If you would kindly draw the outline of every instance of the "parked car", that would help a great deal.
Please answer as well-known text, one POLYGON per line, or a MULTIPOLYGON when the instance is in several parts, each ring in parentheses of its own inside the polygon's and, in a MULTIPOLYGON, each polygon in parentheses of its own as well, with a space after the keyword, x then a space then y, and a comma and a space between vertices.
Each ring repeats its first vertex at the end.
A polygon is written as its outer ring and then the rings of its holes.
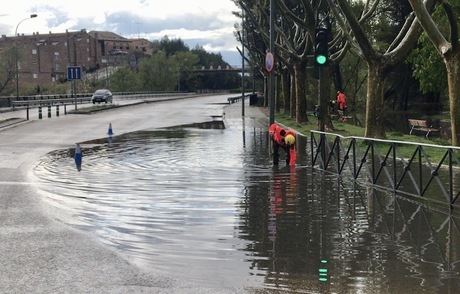
POLYGON ((107 89, 98 89, 100 90, 96 90, 92 96, 92 98, 91 100, 94 105, 97 101, 99 103, 103 102, 108 103, 108 102, 112 103, 113 97, 111 92, 107 89))

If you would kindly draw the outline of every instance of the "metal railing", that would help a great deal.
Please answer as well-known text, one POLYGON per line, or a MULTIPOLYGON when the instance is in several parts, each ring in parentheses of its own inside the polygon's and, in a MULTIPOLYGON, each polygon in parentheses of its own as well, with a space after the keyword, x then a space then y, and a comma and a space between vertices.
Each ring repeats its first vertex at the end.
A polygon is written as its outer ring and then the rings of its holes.
POLYGON ((311 131, 310 149, 311 153, 311 162, 313 167, 318 167, 326 171, 338 174, 348 173, 355 180, 364 181, 380 188, 420 199, 440 204, 448 204, 452 210, 460 196, 460 147, 376 139, 360 137, 347 137, 336 134, 317 131, 311 131), (431 160, 440 160, 434 165, 431 160))
MULTIPOLYGON (((0 96, 0 107, 11 107, 13 108, 23 106, 35 106, 60 103, 66 103, 69 101, 75 101, 75 98, 84 98, 89 101, 93 93, 77 93, 73 94, 61 94, 39 95, 33 95, 14 97, 16 96, 0 96)), ((113 96, 121 96, 125 98, 159 97, 167 96, 196 94, 188 92, 183 92, 147 91, 132 91, 128 92, 112 92, 113 96)))

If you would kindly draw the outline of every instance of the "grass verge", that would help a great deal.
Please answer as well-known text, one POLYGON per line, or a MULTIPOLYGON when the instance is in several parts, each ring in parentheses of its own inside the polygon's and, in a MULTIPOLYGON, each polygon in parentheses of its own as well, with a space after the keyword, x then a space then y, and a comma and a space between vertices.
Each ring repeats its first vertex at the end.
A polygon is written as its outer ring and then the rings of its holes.
MULTIPOLYGON (((414 143, 419 143, 436 145, 449 146, 449 142, 440 138, 434 137, 428 139, 423 136, 404 134, 400 132, 392 132, 390 131, 386 133, 386 140, 409 142, 414 143)), ((293 129, 303 134, 309 136, 311 130, 317 130, 317 118, 312 115, 308 115, 308 122, 300 124, 287 115, 277 113, 276 121, 293 129)), ((345 136, 349 136, 364 137, 364 128, 347 123, 337 121, 333 121, 334 130, 328 132, 345 136)), ((425 152, 427 157, 433 162, 438 163, 446 153, 446 148, 426 147, 424 145, 423 149, 425 152)), ((403 144, 396 144, 397 153, 397 157, 410 158, 414 153, 416 146, 403 144)), ((379 143, 375 145, 376 149, 380 155, 385 155, 391 144, 383 143, 379 143)), ((460 151, 454 149, 453 157, 460 164, 460 151)), ((363 141, 357 145, 364 150, 368 145, 363 141)))

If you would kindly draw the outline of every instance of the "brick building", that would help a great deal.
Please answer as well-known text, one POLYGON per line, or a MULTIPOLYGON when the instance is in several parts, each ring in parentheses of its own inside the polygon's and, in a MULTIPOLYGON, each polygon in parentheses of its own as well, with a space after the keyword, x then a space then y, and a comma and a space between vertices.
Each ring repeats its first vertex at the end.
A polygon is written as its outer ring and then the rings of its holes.
POLYGON ((18 63, 19 85, 43 85, 66 81, 67 73, 67 66, 72 65, 81 66, 83 73, 90 72, 106 66, 117 65, 127 62, 135 57, 136 61, 139 56, 151 55, 153 51, 153 44, 147 40, 143 39, 128 39, 110 32, 98 31, 94 31, 88 32, 84 30, 73 32, 40 34, 37 32, 30 35, 20 35, 13 37, 8 37, 4 35, 0 38, 0 55, 5 54, 12 48, 17 48, 18 52, 18 63))

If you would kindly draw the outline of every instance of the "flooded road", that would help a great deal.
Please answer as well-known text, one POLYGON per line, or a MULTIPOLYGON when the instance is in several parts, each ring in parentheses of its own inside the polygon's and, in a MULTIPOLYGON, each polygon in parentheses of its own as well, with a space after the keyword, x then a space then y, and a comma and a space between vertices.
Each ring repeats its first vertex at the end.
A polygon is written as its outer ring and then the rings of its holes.
POLYGON ((459 263, 460 259, 459 220, 430 210, 413 202, 365 187, 309 167, 306 155, 299 154, 296 168, 271 166, 267 130, 231 122, 226 129, 208 129, 189 127, 143 131, 81 144, 83 156, 81 171, 77 170, 73 158, 74 150, 58 150, 41 159, 34 170, 40 189, 47 203, 56 208, 56 218, 72 226, 89 232, 142 268, 199 284, 217 286, 245 293, 458 293, 460 289, 459 263))

